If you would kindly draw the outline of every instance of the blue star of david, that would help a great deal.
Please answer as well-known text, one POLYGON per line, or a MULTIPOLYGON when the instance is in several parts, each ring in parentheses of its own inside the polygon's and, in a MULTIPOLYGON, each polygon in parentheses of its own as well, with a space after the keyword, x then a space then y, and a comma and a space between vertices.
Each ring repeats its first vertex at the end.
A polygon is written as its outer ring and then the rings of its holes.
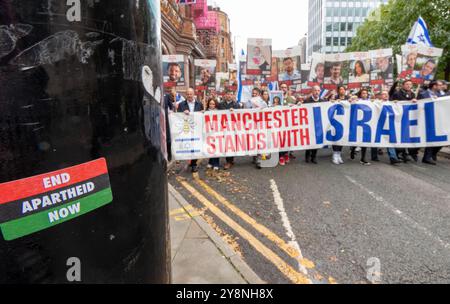
POLYGON ((418 36, 418 39, 422 42, 426 42, 425 38, 426 37, 422 34, 418 36))

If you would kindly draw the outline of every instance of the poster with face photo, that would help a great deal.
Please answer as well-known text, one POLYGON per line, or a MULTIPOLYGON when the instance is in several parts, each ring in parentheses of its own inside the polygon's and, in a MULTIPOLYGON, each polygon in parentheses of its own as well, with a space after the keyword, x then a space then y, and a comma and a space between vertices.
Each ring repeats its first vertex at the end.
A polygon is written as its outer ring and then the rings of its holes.
POLYGON ((325 81, 325 55, 320 53, 312 53, 312 58, 308 82, 308 86, 311 87, 315 85, 323 85, 325 81))
MULTIPOLYGON (((303 80, 307 80, 309 77, 311 70, 311 64, 307 63, 309 64, 301 64, 301 76, 303 80)), ((304 81, 301 85, 301 94, 308 94, 311 92, 311 88, 308 84, 308 81, 304 81)))
POLYGON ((434 79, 438 65, 439 60, 443 53, 443 49, 436 48, 423 45, 402 45, 402 69, 400 74, 400 78, 409 78, 416 84, 428 83, 434 79))
POLYGON ((348 61, 348 89, 353 89, 360 88, 363 86, 368 86, 370 81, 370 73, 371 63, 370 56, 369 52, 356 52, 352 53, 347 53, 348 61))
POLYGON ((281 91, 271 91, 270 94, 270 98, 269 107, 283 106, 284 105, 283 92, 281 91))
POLYGON ((404 79, 406 78, 410 78, 414 70, 414 69, 418 55, 419 49, 419 45, 404 45, 401 47, 402 53, 401 71, 399 73, 399 78, 404 79))
POLYGON ((237 64, 228 64, 229 81, 229 85, 231 90, 235 91, 237 90, 238 82, 238 69, 237 64))
POLYGON ((437 71, 439 60, 443 53, 443 49, 442 49, 420 45, 418 49, 418 56, 417 56, 412 75, 413 82, 420 83, 428 83, 434 80, 435 75, 437 71))
POLYGON ((247 46, 247 75, 262 75, 266 76, 271 74, 272 60, 272 39, 248 39, 247 46))
POLYGON ((323 87, 328 90, 337 90, 337 85, 345 85, 348 83, 349 69, 349 59, 350 53, 340 53, 336 54, 325 54, 325 81, 323 87))
POLYGON ((247 64, 244 60, 244 62, 240 62, 240 64, 241 82, 242 86, 252 86, 261 83, 263 76, 261 75, 248 75, 247 72, 247 64))
POLYGON ((194 61, 195 69, 195 86, 197 91, 203 91, 208 90, 215 89, 216 85, 215 77, 216 75, 216 64, 217 64, 216 60, 207 60, 197 59, 194 61))
POLYGON ((185 80, 184 55, 163 55, 162 62, 163 60, 163 75, 164 87, 168 88, 172 87, 181 86, 185 86, 185 80))
POLYGON ((302 47, 294 47, 289 49, 281 51, 274 51, 273 56, 277 58, 278 81, 285 83, 291 86, 301 84, 302 79, 301 76, 301 59, 302 47))
POLYGON ((278 60, 276 57, 272 57, 271 71, 270 75, 268 75, 264 76, 264 80, 267 82, 274 82, 278 80, 278 69, 277 64, 278 60))
POLYGON ((216 92, 220 94, 221 96, 225 91, 226 89, 230 87, 229 78, 229 73, 218 72, 217 74, 216 72, 216 92))
POLYGON ((394 79, 393 73, 394 69, 393 56, 393 49, 380 49, 378 50, 369 51, 371 61, 370 78, 370 85, 373 89, 375 93, 379 93, 386 88, 388 90, 392 87, 394 79))

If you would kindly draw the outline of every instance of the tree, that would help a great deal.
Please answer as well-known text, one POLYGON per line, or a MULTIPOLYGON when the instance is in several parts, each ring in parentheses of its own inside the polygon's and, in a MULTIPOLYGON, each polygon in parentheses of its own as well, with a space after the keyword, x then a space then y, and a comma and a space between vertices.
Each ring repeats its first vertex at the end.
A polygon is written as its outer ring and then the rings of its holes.
POLYGON ((401 45, 405 44, 408 36, 415 21, 422 16, 427 23, 432 43, 436 47, 444 49, 442 58, 439 65, 438 74, 444 72, 446 81, 450 78, 450 56, 449 52, 450 44, 450 0, 390 0, 387 4, 380 6, 377 11, 371 13, 364 23, 358 28, 356 37, 352 38, 352 43, 346 50, 347 52, 372 50, 382 48, 393 48, 395 54, 401 54, 401 45))

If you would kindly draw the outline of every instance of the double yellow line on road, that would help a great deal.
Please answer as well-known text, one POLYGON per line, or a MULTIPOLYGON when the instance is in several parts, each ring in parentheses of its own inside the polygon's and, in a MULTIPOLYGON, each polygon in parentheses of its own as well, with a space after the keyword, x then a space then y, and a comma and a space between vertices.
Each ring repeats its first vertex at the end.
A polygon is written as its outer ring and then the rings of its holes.
POLYGON ((194 188, 185 180, 179 177, 177 177, 178 182, 215 215, 218 217, 231 228, 241 235, 245 239, 249 242, 249 244, 253 247, 280 270, 284 275, 294 283, 299 284, 309 284, 313 282, 303 274, 298 272, 285 262, 276 254, 257 239, 249 232, 228 216, 194 188))
MULTIPOLYGON (((207 193, 264 236, 291 257, 297 260, 306 272, 302 273, 295 270, 286 263, 272 251, 255 238, 252 234, 230 218, 193 187, 182 177, 177 178, 178 182, 192 194, 199 201, 214 214, 228 225, 245 239, 259 252, 272 263, 287 277, 295 283, 311 283, 311 280, 307 277, 308 273, 307 268, 311 271, 316 280, 321 281, 325 278, 315 270, 315 264, 311 261, 303 257, 301 252, 287 243, 280 237, 248 215, 230 202, 224 197, 213 189, 196 175, 194 175, 195 182, 207 193)), ((330 276, 327 283, 336 284, 336 280, 330 276)))

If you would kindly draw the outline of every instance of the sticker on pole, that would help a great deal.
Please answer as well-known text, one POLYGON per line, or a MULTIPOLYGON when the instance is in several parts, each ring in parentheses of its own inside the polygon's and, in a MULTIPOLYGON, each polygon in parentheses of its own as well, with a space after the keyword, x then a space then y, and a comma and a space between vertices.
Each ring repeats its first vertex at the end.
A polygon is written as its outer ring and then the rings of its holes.
POLYGON ((5 240, 10 241, 49 228, 76 218, 108 204, 113 200, 106 161, 107 160, 103 158, 72 167, 19 180, 0 184, 0 228, 5 240))

